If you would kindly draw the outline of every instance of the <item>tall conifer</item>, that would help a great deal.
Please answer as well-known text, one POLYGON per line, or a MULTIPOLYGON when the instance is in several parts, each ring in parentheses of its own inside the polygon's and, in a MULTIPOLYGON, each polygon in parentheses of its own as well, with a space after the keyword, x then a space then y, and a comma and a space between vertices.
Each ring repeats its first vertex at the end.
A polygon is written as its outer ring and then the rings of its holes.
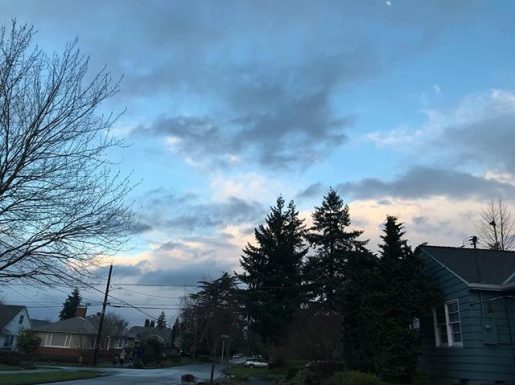
POLYGON ((82 300, 78 288, 75 288, 63 304, 63 306, 58 319, 63 320, 75 317, 77 307, 79 306, 82 300))
POLYGON ((277 344, 283 343, 287 335, 287 329, 294 312, 299 309, 303 300, 301 288, 302 281, 301 268, 303 259, 307 252, 304 240, 305 228, 292 200, 286 208, 284 199, 280 196, 265 220, 265 224, 258 226, 255 230, 255 246, 249 243, 243 250, 240 262, 244 272, 238 277, 248 285, 245 300, 251 323, 251 328, 259 334, 263 342, 277 344))
POLYGON ((371 289, 368 315, 370 324, 369 332, 372 348, 374 370, 385 379, 401 381, 409 381, 414 374, 416 369, 419 339, 417 330, 412 327, 413 321, 421 316, 430 309, 437 295, 437 290, 422 273, 420 261, 418 257, 411 249, 404 238, 403 224, 394 216, 387 216, 384 229, 384 233, 381 237, 383 242, 379 245, 380 255, 375 281, 375 288, 371 289))
POLYGON ((345 273, 345 265, 353 251, 363 250, 367 242, 358 239, 364 231, 348 230, 351 224, 348 206, 344 204, 341 198, 335 190, 331 189, 323 199, 322 206, 316 207, 312 216, 313 224, 308 234, 308 238, 315 251, 314 255, 309 257, 305 267, 305 277, 312 297, 329 309, 335 310, 335 293, 342 285, 345 273))

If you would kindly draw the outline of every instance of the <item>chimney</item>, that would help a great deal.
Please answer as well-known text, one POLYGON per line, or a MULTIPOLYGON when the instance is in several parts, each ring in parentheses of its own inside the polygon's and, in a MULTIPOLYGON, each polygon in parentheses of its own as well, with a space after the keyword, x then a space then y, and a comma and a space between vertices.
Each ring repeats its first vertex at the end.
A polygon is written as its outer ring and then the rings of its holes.
POLYGON ((78 317, 84 318, 86 317, 87 307, 88 306, 84 305, 80 304, 81 305, 78 305, 75 312, 75 316, 78 317))

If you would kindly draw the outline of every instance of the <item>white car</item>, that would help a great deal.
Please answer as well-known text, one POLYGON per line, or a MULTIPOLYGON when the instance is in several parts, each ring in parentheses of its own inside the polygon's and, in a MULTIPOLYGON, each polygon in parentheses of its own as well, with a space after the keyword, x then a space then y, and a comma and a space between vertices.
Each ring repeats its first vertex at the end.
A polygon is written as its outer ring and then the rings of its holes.
POLYGON ((261 359, 248 359, 244 364, 244 366, 251 368, 264 368, 268 367, 268 363, 265 361, 261 359))

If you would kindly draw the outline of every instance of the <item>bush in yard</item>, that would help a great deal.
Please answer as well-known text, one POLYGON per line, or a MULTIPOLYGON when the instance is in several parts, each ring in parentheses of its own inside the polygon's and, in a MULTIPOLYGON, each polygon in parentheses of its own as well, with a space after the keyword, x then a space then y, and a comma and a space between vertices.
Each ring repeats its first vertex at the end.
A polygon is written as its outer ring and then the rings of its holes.
POLYGON ((346 371, 344 372, 337 372, 333 374, 330 378, 324 381, 324 385, 382 385, 382 381, 376 376, 372 374, 368 373, 364 373, 356 371, 346 371))
POLYGON ((298 377, 299 383, 307 385, 317 385, 321 383, 325 380, 331 377, 335 372, 339 371, 343 371, 345 367, 343 363, 339 361, 312 361, 299 371, 298 377))
POLYGON ((31 355, 41 343, 41 339, 34 330, 22 329, 17 336, 17 345, 21 351, 29 355, 31 355))
POLYGON ((133 362, 132 367, 136 369, 143 369, 144 367, 144 365, 141 359, 135 359, 133 362))

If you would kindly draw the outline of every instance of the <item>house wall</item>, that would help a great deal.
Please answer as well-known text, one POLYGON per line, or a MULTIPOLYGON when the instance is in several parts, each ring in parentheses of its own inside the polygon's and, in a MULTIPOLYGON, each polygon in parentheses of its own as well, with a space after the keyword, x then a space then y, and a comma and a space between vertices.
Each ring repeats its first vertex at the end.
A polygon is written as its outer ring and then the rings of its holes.
MULTIPOLYGON (((75 356, 77 357, 86 355, 93 352, 94 348, 93 342, 96 338, 92 336, 67 333, 60 333, 40 332, 38 334, 41 339, 40 347, 36 350, 36 354, 59 356, 75 356), (47 344, 47 341, 51 341, 49 335, 53 334, 68 335, 68 342, 67 346, 51 346, 47 344)), ((110 339, 112 340, 107 351, 114 352, 118 352, 125 348, 133 346, 133 339, 125 337, 117 337, 110 339), (122 338, 123 348, 117 348, 118 338, 122 338)), ((105 347, 100 349, 105 352, 105 347)))
MULTIPOLYGON (((508 322, 502 301, 486 301, 500 294, 471 291, 465 283, 437 262, 427 256, 423 256, 424 272, 438 283, 442 291, 444 302, 453 299, 459 300, 461 326, 463 343, 461 347, 436 346, 432 313, 421 319, 421 337, 422 347, 420 359, 420 370, 432 376, 436 383, 447 384, 454 384, 459 382, 474 384, 492 384, 496 381, 502 382, 507 385, 515 384, 515 364, 512 354, 513 345, 510 341, 508 329, 508 322), (485 325, 491 326, 485 330, 485 325), (494 311, 488 313, 489 309, 494 311)), ((511 315, 513 319, 513 310, 511 315)))
POLYGON ((32 327, 30 319, 28 313, 26 309, 22 309, 4 328, 6 330, 12 335, 14 336, 14 340, 12 346, 4 346, 8 336, 4 336, 0 341, 0 349, 15 350, 17 349, 17 344, 16 337, 19 332, 23 329, 31 329, 32 327))

